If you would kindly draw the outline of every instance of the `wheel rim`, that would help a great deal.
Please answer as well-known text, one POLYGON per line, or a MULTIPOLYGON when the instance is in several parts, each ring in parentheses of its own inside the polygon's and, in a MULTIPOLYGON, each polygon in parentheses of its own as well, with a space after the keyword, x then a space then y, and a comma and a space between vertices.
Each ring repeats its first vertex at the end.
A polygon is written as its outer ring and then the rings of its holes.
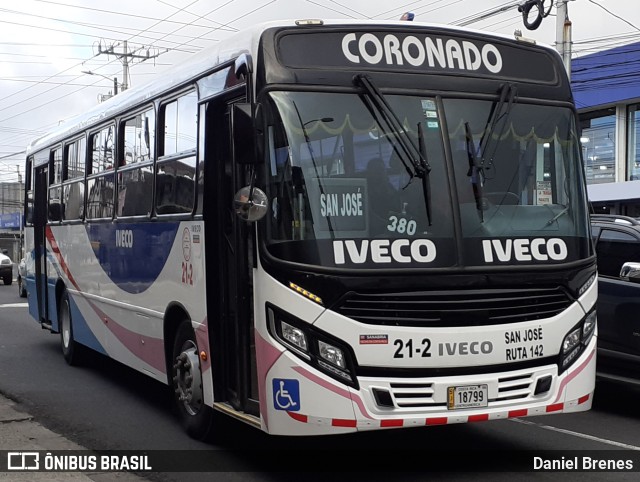
POLYGON ((197 348, 192 340, 188 340, 183 346, 180 354, 176 356, 173 368, 175 392, 178 400, 182 403, 186 411, 190 415, 195 415, 199 412, 203 405, 203 397, 200 367, 197 348))
POLYGON ((60 318, 63 347, 68 348, 70 344, 71 334, 68 305, 66 302, 61 305, 61 316, 60 318))

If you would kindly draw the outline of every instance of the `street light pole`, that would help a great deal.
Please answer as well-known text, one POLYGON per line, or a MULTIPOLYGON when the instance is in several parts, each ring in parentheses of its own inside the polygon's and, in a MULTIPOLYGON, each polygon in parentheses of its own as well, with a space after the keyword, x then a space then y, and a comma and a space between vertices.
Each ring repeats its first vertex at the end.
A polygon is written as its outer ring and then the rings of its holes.
MULTIPOLYGON (((112 79, 109 77, 105 75, 101 74, 88 70, 86 71, 81 71, 83 74, 99 76, 111 81, 112 79)), ((118 81, 117 76, 113 76, 113 95, 117 95, 118 93, 118 81)), ((126 90, 126 87, 123 83, 122 88, 123 86, 123 91, 126 90)))
POLYGON ((26 255, 23 252, 24 225, 25 220, 24 217, 24 204, 23 197, 25 186, 23 185, 21 172, 20 171, 20 166, 16 166, 18 177, 19 187, 18 185, 20 210, 19 213, 19 229, 20 233, 19 240, 19 247, 20 259, 26 255))

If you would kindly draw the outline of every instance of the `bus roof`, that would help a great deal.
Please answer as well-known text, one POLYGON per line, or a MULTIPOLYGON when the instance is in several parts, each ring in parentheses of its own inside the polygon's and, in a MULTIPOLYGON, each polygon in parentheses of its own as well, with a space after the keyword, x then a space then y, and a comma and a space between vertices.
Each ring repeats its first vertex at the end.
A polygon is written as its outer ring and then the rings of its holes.
MULTIPOLYGON (((154 79, 119 94, 102 103, 95 106, 83 113, 69 119, 56 129, 31 142, 25 151, 28 157, 43 148, 54 144, 91 126, 97 125, 122 113, 135 106, 142 104, 198 78, 213 70, 218 66, 234 59, 244 53, 255 55, 262 35, 268 29, 280 27, 295 27, 306 28, 312 31, 315 26, 378 26, 382 27, 397 26, 409 29, 444 29, 452 32, 471 33, 485 37, 489 40, 493 38, 515 42, 514 37, 474 29, 438 24, 392 20, 383 21, 377 20, 330 19, 326 20, 299 20, 292 19, 260 23, 236 33, 213 46, 202 50, 158 75, 154 79)), ((550 46, 539 46, 544 49, 556 53, 550 46)))

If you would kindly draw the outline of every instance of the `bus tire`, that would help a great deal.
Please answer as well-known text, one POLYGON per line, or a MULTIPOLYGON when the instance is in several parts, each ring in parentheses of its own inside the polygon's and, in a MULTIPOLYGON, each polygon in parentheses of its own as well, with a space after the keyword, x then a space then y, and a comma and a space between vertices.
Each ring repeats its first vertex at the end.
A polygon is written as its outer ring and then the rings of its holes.
POLYGON ((17 280, 19 296, 25 298, 23 297, 27 297, 27 293, 23 278, 20 276, 18 276, 17 280))
POLYGON ((70 303, 68 294, 65 289, 61 295, 58 310, 58 318, 60 335, 61 349, 66 362, 71 366, 79 364, 80 352, 78 344, 74 339, 70 303))
POLYGON ((212 432, 214 415, 213 409, 204 403, 201 366, 194 332, 190 320, 183 320, 179 326, 174 341, 171 364, 171 387, 173 391, 173 396, 182 426, 189 436, 199 440, 208 440, 212 432))

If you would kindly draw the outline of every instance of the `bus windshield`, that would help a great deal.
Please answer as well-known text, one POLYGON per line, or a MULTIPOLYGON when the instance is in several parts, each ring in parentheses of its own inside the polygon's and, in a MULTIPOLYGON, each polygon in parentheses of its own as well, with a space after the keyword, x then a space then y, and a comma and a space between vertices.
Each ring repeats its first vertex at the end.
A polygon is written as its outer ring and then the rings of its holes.
POLYGON ((495 100, 445 99, 439 103, 435 98, 411 95, 385 95, 385 99, 399 123, 393 124, 362 94, 291 92, 271 92, 274 122, 268 128, 268 190, 272 205, 269 215, 267 244, 273 256, 299 263, 356 268, 429 268, 468 265, 543 263, 576 260, 589 255, 583 181, 573 113, 570 108, 520 103, 509 93, 495 100), (401 147, 400 134, 424 152, 430 170, 426 181, 415 173, 416 161, 401 147))

